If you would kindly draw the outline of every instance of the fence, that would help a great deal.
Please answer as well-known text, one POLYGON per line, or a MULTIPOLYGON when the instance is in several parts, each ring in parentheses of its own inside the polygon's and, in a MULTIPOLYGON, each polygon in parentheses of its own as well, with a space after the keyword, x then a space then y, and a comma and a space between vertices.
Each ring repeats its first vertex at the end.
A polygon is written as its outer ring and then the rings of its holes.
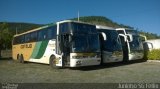
POLYGON ((1 50, 1 58, 8 58, 12 57, 12 50, 1 50))

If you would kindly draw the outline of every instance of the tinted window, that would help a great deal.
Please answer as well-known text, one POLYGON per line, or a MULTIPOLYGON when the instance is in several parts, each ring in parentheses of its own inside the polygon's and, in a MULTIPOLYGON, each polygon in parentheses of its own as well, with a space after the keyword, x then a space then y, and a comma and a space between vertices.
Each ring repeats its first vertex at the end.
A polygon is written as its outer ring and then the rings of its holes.
POLYGON ((69 23, 63 23, 61 24, 60 25, 60 29, 59 27, 60 31, 60 34, 67 33, 71 32, 69 30, 69 23))
POLYGON ((48 39, 56 39, 57 27, 58 26, 55 26, 47 28, 48 35, 48 39))
POLYGON ((136 30, 126 30, 127 35, 128 34, 137 35, 138 33, 138 31, 136 30))
POLYGON ((38 31, 38 41, 46 40, 47 38, 47 30, 42 30, 38 31))
POLYGON ((118 30, 116 31, 120 34, 125 34, 123 30, 118 30))
POLYGON ((100 30, 100 31, 105 33, 107 37, 107 40, 103 40, 102 42, 103 50, 112 52, 113 51, 121 50, 121 43, 117 32, 115 31, 117 30, 100 30))
POLYGON ((32 42, 37 41, 37 32, 32 32, 30 38, 31 36, 30 41, 32 42))
POLYGON ((19 37, 19 43, 24 43, 25 42, 24 35, 20 36, 19 37))
POLYGON ((13 39, 13 42, 14 46, 16 44, 21 44, 25 42, 23 34, 22 36, 18 36, 13 39))
POLYGON ((26 34, 25 37, 25 42, 29 42, 31 37, 30 38, 30 34, 26 34))
POLYGON ((81 23, 71 23, 71 28, 72 26, 73 33, 97 33, 96 27, 92 25, 85 24, 81 23))

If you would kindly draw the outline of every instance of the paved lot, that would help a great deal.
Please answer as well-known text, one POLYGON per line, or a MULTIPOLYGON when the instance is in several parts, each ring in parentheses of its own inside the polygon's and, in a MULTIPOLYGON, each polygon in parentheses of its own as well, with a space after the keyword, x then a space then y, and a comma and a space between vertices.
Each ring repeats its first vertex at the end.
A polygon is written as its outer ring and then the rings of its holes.
POLYGON ((160 63, 156 62, 143 62, 133 61, 129 63, 125 64, 121 63, 116 63, 106 64, 102 66, 95 66, 79 68, 72 68, 58 69, 58 70, 50 68, 50 66, 48 65, 33 63, 28 63, 22 64, 18 63, 15 61, 7 59, 0 59, 0 82, 2 83, 6 82, 13 83, 160 83, 160 63))

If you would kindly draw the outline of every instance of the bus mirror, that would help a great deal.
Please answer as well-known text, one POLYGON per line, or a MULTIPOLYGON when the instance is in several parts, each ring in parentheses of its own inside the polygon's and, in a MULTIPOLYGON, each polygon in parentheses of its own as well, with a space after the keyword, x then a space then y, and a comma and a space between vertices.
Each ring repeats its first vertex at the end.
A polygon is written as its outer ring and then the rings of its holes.
POLYGON ((105 33, 103 32, 101 32, 101 36, 102 35, 104 40, 107 40, 107 37, 105 33))
POLYGON ((119 34, 121 41, 123 38, 125 43, 127 41, 127 37, 123 34, 119 34))
POLYGON ((72 42, 72 35, 69 35, 69 42, 72 42))
POLYGON ((143 35, 140 35, 140 38, 142 42, 145 42, 147 39, 147 37, 143 35))
POLYGON ((127 34, 126 37, 127 35, 127 40, 130 42, 134 41, 133 40, 133 38, 131 34, 127 34))
POLYGON ((153 44, 149 42, 145 42, 144 45, 145 45, 144 48, 146 50, 152 50, 153 48, 153 44))

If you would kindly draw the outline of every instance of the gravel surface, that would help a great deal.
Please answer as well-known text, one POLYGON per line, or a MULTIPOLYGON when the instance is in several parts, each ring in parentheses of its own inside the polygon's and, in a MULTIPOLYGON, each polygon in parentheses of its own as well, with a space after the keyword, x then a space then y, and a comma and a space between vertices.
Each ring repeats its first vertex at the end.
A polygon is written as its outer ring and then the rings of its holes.
POLYGON ((22 64, 12 60, 6 59, 0 59, 0 82, 3 83, 7 82, 12 83, 160 83, 160 63, 158 62, 148 62, 132 61, 128 63, 112 63, 106 64, 102 66, 95 66, 76 68, 71 68, 57 69, 53 69, 48 65, 33 63, 28 63, 22 64))

